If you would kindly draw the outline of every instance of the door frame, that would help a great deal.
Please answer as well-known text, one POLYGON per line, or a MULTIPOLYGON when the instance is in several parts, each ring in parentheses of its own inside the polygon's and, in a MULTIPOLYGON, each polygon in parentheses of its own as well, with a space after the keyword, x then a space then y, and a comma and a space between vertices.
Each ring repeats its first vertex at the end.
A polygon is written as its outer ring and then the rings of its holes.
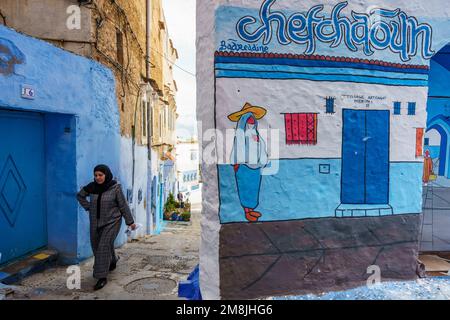
MULTIPOLYGON (((0 266, 8 265, 24 258, 48 247, 49 243, 49 238, 48 234, 49 230, 48 225, 48 220, 47 199, 48 197, 46 181, 47 174, 46 151, 46 127, 45 114, 37 111, 18 110, 1 107, 0 110, 0 117, 36 120, 39 121, 42 127, 42 131, 43 147, 42 151, 44 171, 43 173, 44 179, 44 187, 42 191, 43 203, 43 225, 44 229, 42 231, 45 238, 45 244, 41 246, 36 247, 26 252, 18 254, 6 261, 3 261, 3 256, 0 262, 0 266)), ((7 158, 9 159, 11 156, 10 154, 7 158)), ((0 214, 4 215, 2 211, 0 214)), ((3 167, 0 167, 1 171, 3 167)), ((11 158, 13 161, 15 160, 11 158)))

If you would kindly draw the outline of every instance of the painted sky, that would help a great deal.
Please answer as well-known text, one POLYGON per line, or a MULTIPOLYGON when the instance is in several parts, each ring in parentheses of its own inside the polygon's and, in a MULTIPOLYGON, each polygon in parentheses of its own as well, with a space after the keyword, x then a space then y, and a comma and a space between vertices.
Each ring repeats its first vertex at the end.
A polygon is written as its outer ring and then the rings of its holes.
POLYGON ((196 71, 195 32, 196 34, 196 0, 163 0, 163 5, 169 33, 179 54, 179 59, 176 64, 180 67, 174 67, 174 75, 179 90, 176 98, 179 116, 177 123, 177 136, 187 138, 197 133, 196 114, 196 80, 194 75, 196 71))

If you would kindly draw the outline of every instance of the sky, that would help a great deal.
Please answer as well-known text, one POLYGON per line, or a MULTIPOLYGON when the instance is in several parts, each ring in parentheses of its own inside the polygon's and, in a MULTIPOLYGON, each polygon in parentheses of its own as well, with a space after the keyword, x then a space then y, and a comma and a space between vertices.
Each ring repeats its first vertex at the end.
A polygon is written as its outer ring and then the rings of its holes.
POLYGON ((174 45, 178 52, 179 58, 174 69, 174 77, 177 83, 178 91, 176 98, 179 117, 177 121, 177 137, 189 138, 195 135, 197 131, 196 116, 196 80, 194 75, 196 72, 196 49, 195 45, 196 37, 196 0, 162 0, 170 38, 173 40, 174 45))

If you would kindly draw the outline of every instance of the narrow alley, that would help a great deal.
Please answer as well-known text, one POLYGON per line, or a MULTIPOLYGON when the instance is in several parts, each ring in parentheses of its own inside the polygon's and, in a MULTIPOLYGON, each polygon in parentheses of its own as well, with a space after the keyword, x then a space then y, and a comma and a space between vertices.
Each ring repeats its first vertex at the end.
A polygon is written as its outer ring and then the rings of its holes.
POLYGON ((148 236, 138 241, 130 242, 115 251, 120 257, 116 270, 110 274, 109 281, 106 287, 99 291, 94 292, 93 287, 96 281, 92 277, 93 257, 80 264, 81 270, 81 290, 69 290, 66 283, 69 276, 66 272, 68 266, 58 266, 33 275, 12 287, 13 292, 6 297, 7 300, 25 299, 42 300, 89 300, 104 299, 127 300, 171 300, 178 299, 178 282, 185 280, 199 262, 200 222, 200 203, 192 203, 192 218, 190 222, 174 222, 168 221, 160 235, 148 236))

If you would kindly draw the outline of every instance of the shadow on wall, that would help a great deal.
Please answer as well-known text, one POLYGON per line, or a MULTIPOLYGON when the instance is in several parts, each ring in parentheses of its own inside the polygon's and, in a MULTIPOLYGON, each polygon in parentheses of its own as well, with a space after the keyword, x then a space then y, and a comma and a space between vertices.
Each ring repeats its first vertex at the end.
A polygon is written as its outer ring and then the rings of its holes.
POLYGON ((25 57, 23 53, 10 41, 4 38, 0 38, 0 74, 7 75, 14 73, 15 69, 15 65, 25 63, 25 57))

